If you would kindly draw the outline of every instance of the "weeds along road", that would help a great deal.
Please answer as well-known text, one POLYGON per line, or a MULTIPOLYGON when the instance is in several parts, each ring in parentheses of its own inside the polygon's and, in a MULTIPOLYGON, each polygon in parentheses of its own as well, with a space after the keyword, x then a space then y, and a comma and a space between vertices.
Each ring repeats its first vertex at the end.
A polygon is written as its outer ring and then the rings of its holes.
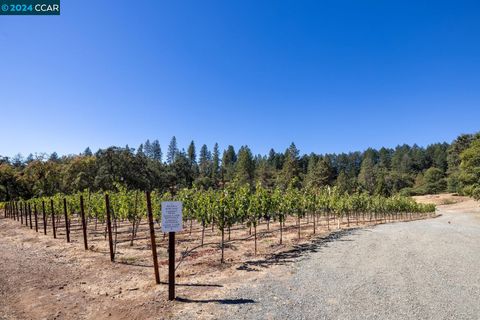
POLYGON ((382 225, 370 229, 356 230, 350 234, 325 244, 299 262, 273 269, 264 279, 243 285, 215 303, 203 307, 205 318, 234 319, 480 319, 480 215, 478 205, 471 201, 455 205, 443 206, 439 209, 440 217, 433 219, 382 225))

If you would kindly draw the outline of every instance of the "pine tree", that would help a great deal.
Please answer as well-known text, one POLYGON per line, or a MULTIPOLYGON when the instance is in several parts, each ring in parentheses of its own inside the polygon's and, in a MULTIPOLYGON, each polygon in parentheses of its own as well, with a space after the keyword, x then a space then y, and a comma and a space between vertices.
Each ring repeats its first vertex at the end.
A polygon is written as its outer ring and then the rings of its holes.
POLYGON ((460 179, 463 185, 463 189, 462 191, 480 201, 480 134, 477 134, 475 138, 471 143, 469 147, 462 152, 460 156, 461 160, 460 169, 460 179))
POLYGON ((318 187, 327 186, 331 184, 333 179, 333 169, 331 165, 329 160, 325 157, 320 158, 318 161, 315 161, 315 157, 311 156, 309 161, 308 170, 306 181, 308 186, 314 187, 318 187))
POLYGON ((460 166, 461 160, 460 156, 463 151, 469 147, 475 135, 469 134, 463 134, 455 139, 447 150, 447 160, 448 168, 447 172, 448 176, 447 180, 448 184, 448 192, 461 192, 463 187, 462 182, 460 178, 460 166))
MULTIPOLYGON (((56 162, 58 162, 59 161, 59 157, 57 153, 58 152, 54 152, 50 155, 49 160, 49 161, 56 162)), ((33 161, 33 156, 34 155, 30 154, 29 155, 27 158, 26 162, 30 162, 33 161)))
POLYGON ((135 154, 140 155, 144 156, 145 155, 144 153, 144 149, 143 144, 140 144, 138 148, 137 149, 137 153, 135 154))
POLYGON ((88 147, 84 150, 83 155, 86 156, 91 156, 93 155, 91 149, 88 147))
POLYGON ((173 136, 168 147, 167 159, 167 163, 170 164, 172 164, 175 160, 175 158, 178 152, 178 150, 176 138, 177 137, 173 136))
POLYGON ((349 177, 348 177, 344 170, 341 170, 338 176, 335 184, 338 189, 340 193, 350 193, 352 192, 352 188, 349 177))
POLYGON ((358 179, 359 184, 368 192, 371 194, 374 194, 376 186, 375 163, 374 165, 373 159, 369 156, 368 156, 363 159, 358 179))
POLYGON ((153 158, 152 145, 149 139, 147 139, 144 145, 144 154, 149 158, 153 158))
POLYGON ((288 149, 285 152, 285 160, 281 172, 279 176, 279 183, 283 188, 287 188, 290 183, 295 179, 295 181, 299 181, 299 164, 298 166, 299 151, 296 147, 294 143, 292 142, 288 149))
POLYGON ((237 155, 236 155, 234 147, 230 144, 227 149, 223 152, 221 167, 223 179, 225 181, 230 181, 233 179, 235 172, 234 167, 237 160, 237 155))
POLYGON ((192 140, 188 148, 187 152, 187 156, 192 166, 195 164, 196 164, 196 149, 194 141, 192 140))
POLYGON ((273 166, 271 166, 266 157, 257 156, 255 159, 255 175, 256 181, 260 182, 262 186, 270 188, 273 188, 275 185, 275 177, 274 170, 273 166))
POLYGON ((238 159, 236 163, 235 170, 235 177, 240 184, 241 185, 246 183, 251 184, 253 183, 254 171, 255 168, 252 154, 250 149, 246 146, 242 146, 239 150, 238 155, 238 159))
POLYGON ((201 147, 199 157, 199 171, 201 176, 204 177, 210 177, 211 175, 211 166, 212 168, 211 162, 211 158, 212 160, 211 154, 206 144, 205 144, 201 147))
POLYGON ((215 143, 213 151, 212 164, 212 179, 214 183, 217 183, 219 181, 220 169, 220 156, 218 143, 215 143))
POLYGON ((162 152, 160 144, 158 140, 154 140, 151 145, 151 157, 152 159, 157 161, 160 162, 162 161, 162 152))

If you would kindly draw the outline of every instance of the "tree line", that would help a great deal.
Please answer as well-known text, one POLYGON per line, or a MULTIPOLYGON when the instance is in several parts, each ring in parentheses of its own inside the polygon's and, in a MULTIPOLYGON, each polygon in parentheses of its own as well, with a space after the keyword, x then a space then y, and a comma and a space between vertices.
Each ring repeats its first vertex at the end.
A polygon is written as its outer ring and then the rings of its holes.
POLYGON ((31 154, 24 158, 20 155, 13 157, 0 157, 0 202, 15 199, 51 196, 57 193, 70 194, 88 189, 92 191, 116 191, 120 184, 130 190, 155 190, 174 194, 179 190, 193 187, 204 190, 224 189, 230 183, 254 186, 258 183, 270 189, 279 188, 284 190, 291 185, 297 188, 317 188, 333 186, 341 193, 365 192, 371 195, 389 196, 397 194, 408 195, 435 193, 447 191, 468 194, 478 198, 480 194, 480 133, 459 135, 452 143, 435 143, 426 147, 403 145, 392 148, 368 149, 364 151, 335 154, 301 154, 293 142, 283 153, 271 149, 267 155, 254 155, 248 146, 242 146, 237 150, 231 145, 221 151, 217 143, 211 150, 204 143, 198 151, 194 140, 189 144, 186 150, 178 147, 176 137, 172 138, 164 154, 158 140, 148 140, 136 148, 114 146, 93 152, 88 147, 79 155, 31 154))

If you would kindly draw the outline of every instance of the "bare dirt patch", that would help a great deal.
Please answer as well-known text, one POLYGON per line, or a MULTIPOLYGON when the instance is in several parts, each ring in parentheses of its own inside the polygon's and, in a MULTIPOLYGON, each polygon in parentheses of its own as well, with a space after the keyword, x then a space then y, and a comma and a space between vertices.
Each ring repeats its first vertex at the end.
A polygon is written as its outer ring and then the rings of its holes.
POLYGON ((427 203, 429 203, 437 205, 449 205, 467 201, 472 200, 468 197, 462 196, 452 193, 442 193, 444 194, 426 195, 420 196, 416 196, 412 197, 419 203, 429 204, 427 203))

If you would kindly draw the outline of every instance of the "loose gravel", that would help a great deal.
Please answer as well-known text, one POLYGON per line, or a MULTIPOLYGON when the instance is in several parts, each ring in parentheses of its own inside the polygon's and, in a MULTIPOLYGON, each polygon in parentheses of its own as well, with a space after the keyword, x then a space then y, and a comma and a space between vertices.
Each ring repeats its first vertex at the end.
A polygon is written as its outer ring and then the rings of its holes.
POLYGON ((317 244, 317 248, 298 261, 278 268, 259 280, 230 291, 226 297, 212 305, 209 314, 211 318, 222 319, 480 319, 480 220, 477 213, 442 211, 439 218, 410 222, 381 225, 370 229, 359 229, 341 234, 334 240, 317 244))

